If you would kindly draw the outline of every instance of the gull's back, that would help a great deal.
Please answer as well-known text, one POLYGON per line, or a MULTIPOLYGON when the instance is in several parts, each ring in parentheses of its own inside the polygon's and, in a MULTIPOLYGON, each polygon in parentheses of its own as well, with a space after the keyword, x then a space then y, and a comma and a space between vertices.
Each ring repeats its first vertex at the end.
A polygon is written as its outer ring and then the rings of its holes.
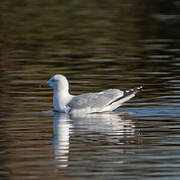
POLYGON ((112 102, 119 98, 123 96, 124 92, 118 89, 110 89, 96 93, 87 93, 79 95, 73 97, 71 101, 68 105, 71 108, 70 113, 78 112, 82 112, 85 111, 86 113, 101 112, 109 110, 107 108, 111 103, 112 102))

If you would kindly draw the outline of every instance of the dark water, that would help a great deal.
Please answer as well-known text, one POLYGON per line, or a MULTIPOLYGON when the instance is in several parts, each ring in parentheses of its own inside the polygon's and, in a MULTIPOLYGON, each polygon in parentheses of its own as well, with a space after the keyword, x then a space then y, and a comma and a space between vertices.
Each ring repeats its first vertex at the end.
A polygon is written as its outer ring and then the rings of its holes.
POLYGON ((106 179, 179 179, 180 173, 180 50, 180 1, 160 1, 144 1, 140 0, 128 1, 115 0, 109 1, 104 0, 96 1, 75 1, 41 0, 37 1, 1 0, 0 5, 1 12, 0 17, 1 26, 0 31, 0 109, 0 179, 26 180, 67 179, 93 179, 97 180, 106 179), (39 88, 39 84, 48 79, 53 75, 58 73, 66 75, 70 81, 71 93, 76 94, 98 91, 110 88, 119 88, 123 90, 141 85, 145 86, 144 90, 114 113, 93 115, 85 115, 74 117, 63 114, 52 114, 52 90, 39 88))

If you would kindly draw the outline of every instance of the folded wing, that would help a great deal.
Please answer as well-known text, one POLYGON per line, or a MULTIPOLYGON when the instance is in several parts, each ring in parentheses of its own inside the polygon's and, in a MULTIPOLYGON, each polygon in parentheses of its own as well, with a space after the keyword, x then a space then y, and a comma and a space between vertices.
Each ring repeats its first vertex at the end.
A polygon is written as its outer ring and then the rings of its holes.
POLYGON ((90 108, 101 109, 106 106, 110 104, 117 99, 123 97, 124 93, 124 92, 118 89, 110 89, 96 93, 87 93, 79 95, 74 97, 68 105, 71 109, 83 109, 90 108))

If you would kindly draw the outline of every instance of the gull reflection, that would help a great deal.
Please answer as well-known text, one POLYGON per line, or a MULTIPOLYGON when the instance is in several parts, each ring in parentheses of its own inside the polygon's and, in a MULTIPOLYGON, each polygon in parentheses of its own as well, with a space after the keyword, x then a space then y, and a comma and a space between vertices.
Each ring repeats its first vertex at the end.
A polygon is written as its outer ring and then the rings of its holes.
POLYGON ((54 136, 53 140, 54 148, 55 160, 57 160, 58 164, 58 166, 63 167, 67 167, 68 163, 69 146, 70 136, 70 131, 72 124, 70 123, 70 119, 68 115, 69 114, 61 113, 55 113, 54 116, 54 120, 53 124, 54 128, 54 136), (59 163, 60 161, 60 165, 59 163))
MULTIPOLYGON (((91 114, 80 116, 71 116, 67 114, 63 113, 55 113, 54 116, 54 150, 55 158, 58 167, 67 167, 69 158, 71 144, 70 143, 70 139, 74 137, 75 136, 77 136, 81 138, 82 142, 83 142, 83 138, 87 138, 87 136, 83 136, 83 133, 87 134, 87 131, 89 135, 90 134, 97 133, 102 135, 105 136, 104 141, 107 143, 120 144, 125 143, 124 139, 130 139, 130 137, 134 137, 135 133, 135 127, 134 123, 130 120, 124 119, 121 114, 117 113, 105 113, 91 114), (123 139, 123 141, 120 140, 123 139), (73 133, 73 137, 72 136, 73 133)), ((95 137, 92 135, 93 138, 97 138, 95 137)), ((98 141, 98 137, 96 140, 98 141)))
POLYGON ((135 125, 134 124, 131 120, 123 119, 123 114, 114 112, 110 112, 106 113, 101 113, 91 114, 80 116, 75 116, 71 117, 73 120, 73 125, 77 128, 84 125, 87 131, 93 132, 104 133, 102 134, 123 136, 125 135, 127 136, 133 134, 134 134, 135 128, 134 130, 135 125))

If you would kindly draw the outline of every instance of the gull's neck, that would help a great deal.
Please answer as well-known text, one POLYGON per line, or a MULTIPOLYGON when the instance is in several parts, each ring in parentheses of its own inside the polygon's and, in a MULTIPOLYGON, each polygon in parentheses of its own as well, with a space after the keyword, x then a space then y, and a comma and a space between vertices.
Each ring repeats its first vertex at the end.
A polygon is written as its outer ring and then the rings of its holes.
POLYGON ((69 94, 69 88, 68 86, 66 87, 59 88, 58 85, 57 87, 53 89, 53 101, 54 109, 60 112, 67 112, 68 108, 67 110, 68 107, 66 106, 72 98, 73 96, 69 94))

